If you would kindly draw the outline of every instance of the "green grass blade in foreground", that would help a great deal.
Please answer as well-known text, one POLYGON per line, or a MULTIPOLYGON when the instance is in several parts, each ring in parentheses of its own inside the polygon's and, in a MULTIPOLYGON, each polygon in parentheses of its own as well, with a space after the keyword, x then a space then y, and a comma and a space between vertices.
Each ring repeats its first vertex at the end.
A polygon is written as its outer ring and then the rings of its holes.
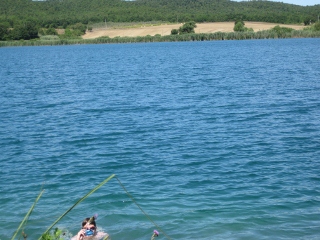
MULTIPOLYGON (((103 181, 93 189, 89 192, 83 197, 81 198, 70 208, 56 220, 43 234, 43 235, 49 232, 55 224, 56 224, 69 212, 76 206, 84 200, 93 193, 110 180, 116 175, 114 174, 112 174, 112 175, 103 181)), ((38 239, 41 240, 42 236, 38 239)))
POLYGON ((13 240, 14 240, 17 234, 24 224, 26 224, 26 223, 34 208, 37 202, 38 202, 44 191, 43 189, 38 196, 30 209, 20 224, 18 228, 15 232, 12 238, 10 239, 13 240))

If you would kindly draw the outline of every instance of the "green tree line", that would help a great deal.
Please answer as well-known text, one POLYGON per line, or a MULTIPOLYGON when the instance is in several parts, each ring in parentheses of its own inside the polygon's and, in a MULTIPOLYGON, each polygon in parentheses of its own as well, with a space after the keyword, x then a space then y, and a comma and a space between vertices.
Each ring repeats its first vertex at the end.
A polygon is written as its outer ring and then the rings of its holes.
POLYGON ((205 22, 232 21, 240 20, 243 21, 258 21, 278 23, 303 23, 308 24, 317 21, 320 10, 320 5, 310 6, 301 6, 277 2, 263 1, 236 2, 228 0, 140 0, 133 1, 117 0, 49 0, 43 1, 21 0, 0 0, 0 40, 13 40, 21 38, 26 39, 33 37, 35 31, 43 28, 49 29, 60 28, 68 29, 69 36, 79 35, 79 31, 83 31, 83 25, 88 25, 99 22, 148 22, 153 21, 176 22, 188 22, 192 21, 200 23, 205 22), (82 24, 79 29, 70 27, 78 24, 82 24))

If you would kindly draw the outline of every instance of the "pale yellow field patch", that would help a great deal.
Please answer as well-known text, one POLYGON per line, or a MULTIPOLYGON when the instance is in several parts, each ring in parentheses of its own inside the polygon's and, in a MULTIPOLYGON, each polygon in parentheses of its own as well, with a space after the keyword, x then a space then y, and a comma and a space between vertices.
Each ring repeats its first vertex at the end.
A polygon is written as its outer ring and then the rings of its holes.
MULTIPOLYGON (((163 35, 170 35, 172 29, 177 29, 184 24, 162 24, 164 25, 150 26, 143 26, 135 28, 122 28, 116 29, 110 28, 96 28, 82 36, 85 39, 92 39, 100 37, 105 36, 112 38, 119 36, 120 37, 128 37, 145 36, 149 35, 153 36, 157 34, 163 35)), ((197 27, 195 29, 195 33, 203 33, 226 32, 233 32, 234 22, 214 22, 212 23, 197 23, 197 27)), ((282 27, 287 27, 299 30, 303 29, 305 27, 302 25, 293 25, 272 23, 256 22, 245 22, 245 27, 252 28, 255 32, 263 30, 267 30, 272 28, 278 25, 282 27)))

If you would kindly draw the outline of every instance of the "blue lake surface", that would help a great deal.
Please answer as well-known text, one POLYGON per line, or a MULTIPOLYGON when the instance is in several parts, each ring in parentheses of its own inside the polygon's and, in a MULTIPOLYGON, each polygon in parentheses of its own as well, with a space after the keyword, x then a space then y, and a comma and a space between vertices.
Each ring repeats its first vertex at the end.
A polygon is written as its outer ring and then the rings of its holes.
POLYGON ((29 240, 38 239, 45 230, 80 198, 112 174, 116 175, 138 204, 158 226, 154 225, 133 202, 114 178, 78 205, 56 225, 72 234, 78 233, 82 219, 98 212, 97 226, 110 234, 113 240, 150 239, 154 228, 161 232, 158 239, 166 239, 164 232, 173 239, 320 239, 320 39, 289 39, 283 40, 225 41, 133 44, 119 44, 0 48, 0 145, 1 153, 0 208, 0 240, 10 239, 41 190, 45 189, 25 228, 29 240))

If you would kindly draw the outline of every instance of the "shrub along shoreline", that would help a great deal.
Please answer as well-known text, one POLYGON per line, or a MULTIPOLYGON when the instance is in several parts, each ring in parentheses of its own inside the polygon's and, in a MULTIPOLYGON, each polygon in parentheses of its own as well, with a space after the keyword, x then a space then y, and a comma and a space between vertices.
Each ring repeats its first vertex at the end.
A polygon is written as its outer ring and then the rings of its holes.
POLYGON ((80 38, 68 39, 54 39, 50 40, 40 39, 27 40, 11 41, 0 41, 0 47, 27 46, 43 46, 66 45, 89 44, 97 44, 120 43, 138 43, 161 42, 172 42, 195 41, 204 41, 227 40, 242 40, 265 39, 277 39, 300 38, 320 38, 320 31, 308 30, 294 30, 290 32, 279 32, 272 30, 263 30, 265 31, 251 32, 252 31, 244 32, 226 32, 204 33, 193 33, 177 35, 168 35, 162 36, 158 34, 154 36, 146 35, 148 36, 128 37, 117 37, 113 38, 107 37, 101 37, 94 39, 84 39, 80 38))

